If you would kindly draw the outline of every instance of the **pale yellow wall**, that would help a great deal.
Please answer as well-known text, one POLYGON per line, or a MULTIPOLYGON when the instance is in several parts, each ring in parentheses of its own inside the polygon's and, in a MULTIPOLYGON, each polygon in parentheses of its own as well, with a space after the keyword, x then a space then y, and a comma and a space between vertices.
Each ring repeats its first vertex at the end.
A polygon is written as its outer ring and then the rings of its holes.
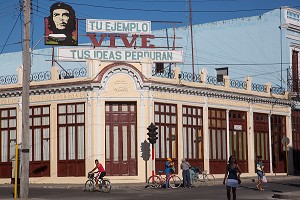
MULTIPOLYGON (((86 175, 94 166, 94 160, 99 159, 101 163, 105 164, 105 102, 110 101, 132 101, 137 103, 137 152, 138 176, 108 177, 114 182, 144 182, 146 178, 145 171, 145 163, 141 157, 140 143, 148 139, 147 132, 147 128, 151 122, 154 122, 154 102, 169 103, 177 104, 178 128, 178 159, 179 163, 183 157, 182 130, 182 105, 189 105, 203 107, 203 129, 204 161, 204 167, 209 173, 209 161, 208 112, 208 108, 220 108, 228 110, 242 110, 247 112, 248 144, 248 159, 249 173, 242 176, 255 175, 254 162, 254 145, 253 124, 249 120, 254 112, 278 114, 287 116, 287 136, 291 138, 291 127, 290 108, 287 106, 282 106, 258 103, 250 104, 248 102, 242 101, 192 95, 154 91, 139 88, 139 85, 133 77, 125 71, 115 71, 113 75, 108 74, 109 70, 102 77, 109 76, 107 82, 95 83, 103 87, 100 89, 96 88, 92 91, 71 92, 39 95, 32 95, 30 98, 31 105, 50 105, 50 132, 51 137, 50 140, 51 150, 50 154, 51 166, 50 171, 51 177, 30 178, 30 182, 41 183, 84 183, 87 177, 57 177, 57 103, 64 103, 84 102, 86 113, 85 119, 86 123, 85 134, 85 139, 86 175)), ((216 86, 200 83, 181 81, 179 86, 191 86, 197 88, 208 88, 215 89, 243 94, 255 94, 264 97, 270 97, 270 95, 246 90, 239 90, 222 86, 216 86)), ((11 98, 1 98, 0 101, 1 108, 17 107, 17 112, 18 140, 20 141, 22 120, 21 116, 20 97, 13 97, 11 98)), ((153 77, 149 77, 144 74, 145 81, 156 81, 169 87, 176 88, 176 84, 179 84, 179 80, 153 77), (174 84, 170 86, 167 84, 174 84)), ((131 64, 139 71, 143 71, 147 74, 152 72, 144 69, 151 66, 151 61, 144 64, 131 64)), ((36 82, 32 85, 45 85, 51 83, 61 83, 70 82, 73 80, 70 79, 66 80, 58 80, 58 82, 47 81, 43 82, 36 82)), ((150 176, 152 168, 151 156, 147 164, 147 176, 150 176)), ((96 67, 101 70, 111 63, 99 62, 96 67)), ((11 180, 5 179, 0 179, 0 183, 8 182, 11 180)), ((286 96, 277 95, 276 97, 287 100, 286 96)), ((150 85, 156 83, 146 82, 140 84, 150 85)), ((223 177, 223 175, 218 175, 215 177, 223 177)), ((81 78, 80 80, 86 80, 86 78, 81 78)), ((94 74, 98 74, 95 70, 94 74)), ((177 170, 180 174, 181 170, 177 170)), ((4 87, 9 89, 9 86, 4 87)))

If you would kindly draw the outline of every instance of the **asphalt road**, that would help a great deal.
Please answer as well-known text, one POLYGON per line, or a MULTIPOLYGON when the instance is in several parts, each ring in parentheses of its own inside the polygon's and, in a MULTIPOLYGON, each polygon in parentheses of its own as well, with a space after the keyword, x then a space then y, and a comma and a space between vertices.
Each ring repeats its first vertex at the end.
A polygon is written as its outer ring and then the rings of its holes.
MULTIPOLYGON (((69 187, 65 185, 40 186, 36 185, 30 186, 30 191, 29 198, 37 200, 47 199, 53 199, 57 200, 62 199, 68 200, 87 199, 97 199, 110 200, 114 199, 123 200, 152 200, 156 199, 171 200, 185 200, 187 199, 192 200, 201 199, 205 200, 220 199, 226 199, 226 189, 224 185, 218 184, 210 187, 208 186, 201 186, 197 188, 160 189, 143 188, 144 184, 130 186, 117 184, 112 187, 111 193, 105 193, 97 191, 91 192, 87 192, 83 191, 83 187, 78 186, 74 187, 69 187)), ((266 183, 264 187, 266 191, 259 191, 255 189, 255 183, 249 181, 242 183, 240 187, 237 190, 237 199, 249 200, 262 199, 260 200, 272 199, 273 193, 297 192, 300 191, 300 176, 299 179, 287 180, 279 180, 272 182, 266 183)), ((13 188, 11 185, 0 185, 0 199, 11 199, 13 188)))

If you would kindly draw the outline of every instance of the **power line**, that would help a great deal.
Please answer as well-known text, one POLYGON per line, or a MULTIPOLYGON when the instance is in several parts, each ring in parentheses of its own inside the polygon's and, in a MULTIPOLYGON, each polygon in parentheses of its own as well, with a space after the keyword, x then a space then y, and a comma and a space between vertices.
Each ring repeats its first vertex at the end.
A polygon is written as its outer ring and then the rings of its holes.
MULTIPOLYGON (((127 8, 108 6, 96 5, 92 4, 80 3, 68 2, 64 2, 72 5, 85 6, 89 7, 98 8, 113 9, 117 10, 136 11, 155 12, 162 12, 167 13, 165 12, 172 13, 185 13, 189 11, 183 10, 167 10, 153 9, 149 9, 131 8, 127 8)), ((257 8, 255 9, 249 9, 231 10, 196 10, 192 12, 195 13, 223 13, 242 12, 263 11, 270 11, 278 8, 257 8)), ((300 7, 300 6, 292 6, 295 7, 300 7)), ((52 1, 57 2, 54 0, 49 0, 52 1)))
MULTIPOLYGON (((148 2, 153 3, 151 2, 158 3, 163 2, 172 3, 177 2, 182 3, 182 0, 172 0, 168 1, 170 0, 163 1, 159 0, 153 1, 155 0, 110 0, 108 1, 123 2, 148 2)), ((239 0, 193 0, 193 4, 195 1, 195 3, 210 2, 217 2, 222 1, 220 2, 227 1, 231 1, 229 2, 237 1, 239 0)))
POLYGON ((4 48, 5 48, 10 37, 17 23, 17 21, 18 21, 21 14, 21 13, 20 11, 19 15, 16 20, 13 26, 13 27, 10 32, 8 36, 2 49, 0 53, 0 56, 3 52, 4 48))

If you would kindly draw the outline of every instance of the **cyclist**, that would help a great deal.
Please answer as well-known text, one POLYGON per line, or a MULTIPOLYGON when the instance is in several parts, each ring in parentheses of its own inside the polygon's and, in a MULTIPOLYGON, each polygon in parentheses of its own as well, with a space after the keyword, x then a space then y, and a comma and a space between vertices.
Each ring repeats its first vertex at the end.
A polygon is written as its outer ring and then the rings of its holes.
POLYGON ((97 158, 95 161, 95 165, 96 165, 94 169, 91 171, 89 172, 92 173, 97 169, 98 169, 98 171, 95 179, 96 183, 96 187, 98 187, 98 179, 101 178, 99 179, 103 180, 103 178, 106 174, 106 173, 103 166, 102 165, 98 160, 97 158))
POLYGON ((171 169, 174 169, 174 163, 171 158, 167 158, 167 162, 165 164, 166 181, 166 188, 167 188, 169 187, 168 180, 172 171, 171 169))

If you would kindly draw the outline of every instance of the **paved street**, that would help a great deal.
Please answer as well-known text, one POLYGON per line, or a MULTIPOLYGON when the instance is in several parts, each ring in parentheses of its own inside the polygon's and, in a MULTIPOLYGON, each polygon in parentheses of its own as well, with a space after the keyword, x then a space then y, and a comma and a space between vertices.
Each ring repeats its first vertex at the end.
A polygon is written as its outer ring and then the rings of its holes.
MULTIPOLYGON (((31 185, 29 198, 38 200, 41 199, 94 199, 101 199, 108 200, 115 199, 122 200, 131 199, 136 200, 141 199, 145 200, 152 199, 177 200, 189 199, 193 200, 198 199, 226 199, 226 193, 225 186, 221 185, 219 180, 216 185, 211 187, 206 186, 202 186, 198 188, 161 189, 156 189, 144 188, 145 184, 114 184, 110 193, 104 193, 96 191, 94 192, 84 192, 82 187, 78 185, 69 186, 65 185, 31 185)), ((270 182, 265 185, 265 191, 259 191, 255 189, 255 184, 250 179, 243 181, 242 185, 238 189, 237 193, 238 199, 246 199, 250 200, 259 199, 272 199, 273 194, 284 194, 290 192, 299 194, 300 184, 300 176, 299 178, 287 179, 280 180, 280 179, 270 182)), ((0 185, 0 199, 7 199, 12 198, 13 187, 10 185, 0 185)))

